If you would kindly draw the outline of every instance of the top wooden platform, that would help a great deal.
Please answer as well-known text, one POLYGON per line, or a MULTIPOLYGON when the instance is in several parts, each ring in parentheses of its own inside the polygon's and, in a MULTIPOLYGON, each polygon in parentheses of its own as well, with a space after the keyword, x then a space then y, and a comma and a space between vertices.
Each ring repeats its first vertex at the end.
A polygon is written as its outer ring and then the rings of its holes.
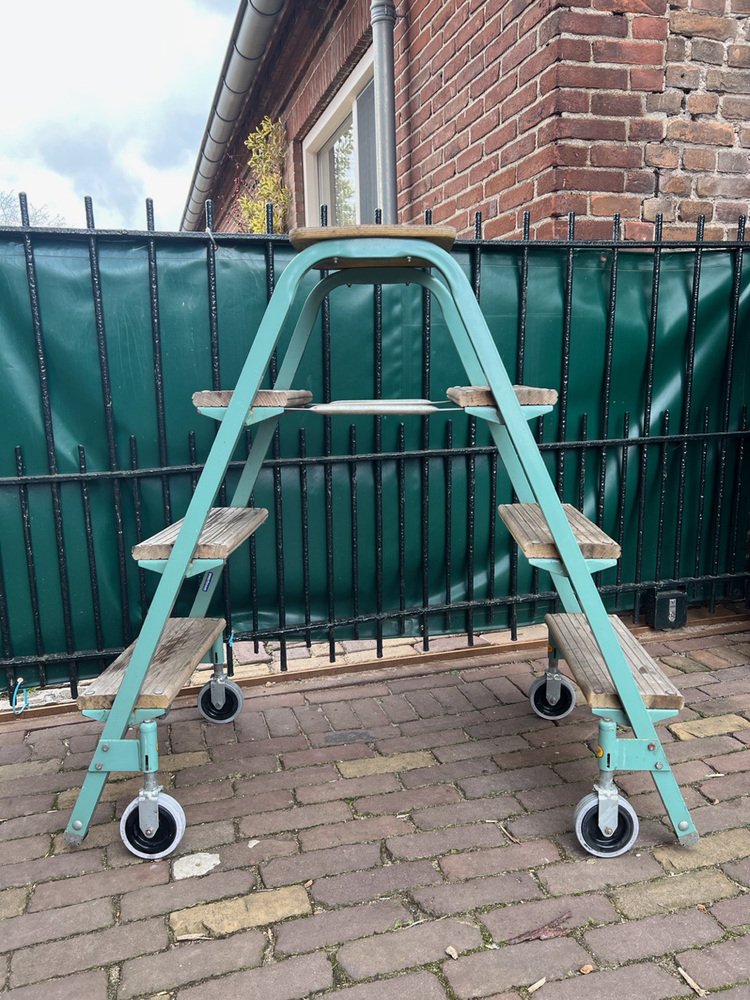
MULTIPOLYGON (((135 704, 135 708, 167 708, 178 694, 207 652, 221 635, 225 626, 225 619, 169 618, 166 623, 163 633, 135 704)), ((135 646, 134 642, 99 676, 82 689, 77 702, 80 709, 110 709, 123 681, 135 646)))
MULTIPOLYGON (((549 630, 550 640, 556 647, 559 656, 566 660, 589 705, 593 708, 623 709, 613 681, 585 616, 581 613, 546 615, 545 620, 549 630)), ((646 707, 656 709, 681 709, 685 703, 682 695, 653 659, 617 616, 608 616, 646 707)))
MULTIPOLYGON (((461 407, 488 407, 497 408, 497 404, 488 386, 455 386, 447 389, 447 397, 461 407)), ((520 406, 553 406, 557 403, 558 395, 557 391, 552 389, 513 385, 513 389, 520 406)))
MULTIPOLYGON (((408 225, 361 225, 349 227, 305 227, 293 229, 289 234, 290 241, 296 250, 301 251, 317 243, 334 240, 361 239, 386 239, 419 240, 431 243, 445 250, 450 250, 456 239, 456 231, 451 227, 408 225)), ((407 258, 395 256, 391 258, 379 259, 375 257, 349 258, 328 258, 319 262, 314 267, 327 270, 356 267, 423 267, 430 266, 428 261, 414 257, 407 258)))

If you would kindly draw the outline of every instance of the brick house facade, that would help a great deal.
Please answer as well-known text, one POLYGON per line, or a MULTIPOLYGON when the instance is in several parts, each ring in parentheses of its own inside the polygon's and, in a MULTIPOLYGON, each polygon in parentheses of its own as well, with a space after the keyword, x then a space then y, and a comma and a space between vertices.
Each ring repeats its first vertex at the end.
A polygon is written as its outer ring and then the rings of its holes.
MULTIPOLYGON (((463 236, 472 232, 475 211, 481 211, 486 238, 519 236, 524 209, 530 211, 533 236, 558 238, 567 232, 567 213, 577 213, 577 235, 587 239, 611 236, 613 213, 620 214, 625 239, 652 239, 656 214, 663 214, 665 239, 693 237, 698 216, 706 216, 706 239, 732 239, 750 198, 750 0, 504 0, 398 0, 395 49, 399 222, 419 222, 430 208, 436 223, 454 225, 463 236)), ((287 181, 293 193, 292 226, 312 222, 318 206, 305 206, 303 142, 370 45, 370 0, 340 0, 322 5, 316 0, 297 0, 282 17, 212 192, 219 228, 237 228, 230 218, 234 187, 246 159, 242 141, 265 113, 284 120, 288 136, 287 181)))

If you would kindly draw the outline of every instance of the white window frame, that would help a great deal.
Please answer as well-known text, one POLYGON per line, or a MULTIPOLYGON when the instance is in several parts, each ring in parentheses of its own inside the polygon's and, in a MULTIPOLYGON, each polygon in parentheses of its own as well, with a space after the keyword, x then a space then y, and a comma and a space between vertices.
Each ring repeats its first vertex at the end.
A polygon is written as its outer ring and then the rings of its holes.
MULTIPOLYGON (((373 50, 371 46, 357 64, 335 96, 303 141, 302 151, 306 226, 318 226, 320 222, 320 193, 318 167, 318 154, 341 126, 349 115, 353 116, 355 137, 357 133, 357 115, 356 98, 372 79, 374 72, 373 50)), ((354 143, 354 159, 355 175, 359 176, 358 153, 358 143, 354 143)), ((360 223, 359 198, 355 202, 356 222, 360 223)))

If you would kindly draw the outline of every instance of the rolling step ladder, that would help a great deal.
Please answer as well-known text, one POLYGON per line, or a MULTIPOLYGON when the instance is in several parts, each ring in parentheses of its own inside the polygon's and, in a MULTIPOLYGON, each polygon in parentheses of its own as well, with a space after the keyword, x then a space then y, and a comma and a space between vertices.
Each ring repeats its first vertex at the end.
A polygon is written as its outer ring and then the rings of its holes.
POLYGON ((431 414, 455 406, 485 422, 519 501, 497 511, 530 564, 549 572, 565 613, 548 615, 549 657, 545 674, 533 683, 529 697, 534 713, 553 722, 567 716, 577 704, 574 686, 558 667, 564 659, 594 715, 599 716, 598 781, 574 811, 575 832, 584 850, 601 857, 616 857, 630 849, 638 837, 638 818, 613 781, 617 770, 650 770, 679 842, 692 846, 698 836, 654 726, 678 713, 683 697, 618 618, 607 615, 591 574, 616 564, 620 547, 580 512, 560 502, 527 422, 555 407, 556 390, 512 385, 470 286, 457 262, 448 253, 456 233, 440 227, 371 227, 300 229, 290 235, 297 253, 280 277, 233 391, 198 391, 192 399, 199 412, 218 422, 216 437, 184 518, 133 548, 134 559, 162 576, 137 640, 95 681, 82 690, 78 705, 85 715, 103 723, 103 729, 64 836, 72 844, 82 843, 110 772, 142 772, 143 788, 123 812, 119 831, 126 848, 141 858, 157 859, 174 851, 186 827, 181 806, 159 786, 156 719, 163 716, 198 664, 213 664, 213 675, 200 692, 197 705, 209 723, 230 723, 242 709, 242 690, 227 677, 224 667, 224 619, 206 616, 228 557, 264 523, 268 511, 247 506, 279 419, 288 409, 319 414, 431 414), (429 291, 438 303, 471 385, 448 388, 445 404, 424 400, 354 400, 314 403, 310 392, 291 388, 322 303, 338 286, 351 285, 416 284, 429 291), (323 272, 302 305, 272 390, 260 388, 303 280, 312 269, 323 272), (254 428, 253 444, 228 507, 213 506, 238 441, 248 425, 254 428), (200 574, 202 579, 188 619, 170 617, 184 579, 200 574), (624 739, 618 731, 628 727, 633 735, 624 739))

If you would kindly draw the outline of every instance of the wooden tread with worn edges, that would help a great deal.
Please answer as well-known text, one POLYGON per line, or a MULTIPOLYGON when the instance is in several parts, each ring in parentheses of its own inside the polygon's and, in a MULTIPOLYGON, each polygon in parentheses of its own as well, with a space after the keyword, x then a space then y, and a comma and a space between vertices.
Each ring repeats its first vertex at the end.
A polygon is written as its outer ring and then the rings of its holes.
MULTIPOLYGON (((491 407, 497 409, 497 404, 488 386, 455 386, 447 389, 447 397, 461 407, 491 407)), ((520 405, 538 406, 555 405, 558 399, 558 392, 553 389, 514 385, 513 389, 520 405)))
MULTIPOLYGON (((306 390, 259 390, 254 398, 250 407, 283 407, 294 408, 308 405, 312 400, 312 393, 306 390)), ((192 397, 193 405, 197 408, 228 407, 233 395, 233 390, 206 390, 194 393, 192 397)))
MULTIPOLYGON (((264 508, 225 507, 211 509, 202 530, 193 557, 199 559, 225 559, 260 527, 268 517, 268 510, 264 508)), ((132 548, 132 557, 137 560, 153 560, 168 559, 183 523, 185 519, 180 519, 132 548)))
MULTIPOLYGON (((560 657, 566 660, 589 705, 593 708, 623 709, 621 702, 585 615, 581 613, 550 614, 545 617, 551 643, 555 646, 560 657)), ((629 667, 647 708, 660 709, 682 709, 685 699, 660 667, 617 616, 609 616, 629 667)))
MULTIPOLYGON (((559 552, 540 507, 536 504, 519 503, 498 506, 498 512, 525 556, 530 559, 559 559, 559 552)), ((606 533, 570 504, 563 504, 564 511, 584 558, 593 559, 618 559, 622 553, 618 543, 609 537, 606 533)))
MULTIPOLYGON (((225 619, 169 618, 135 704, 135 708, 167 708, 179 693, 207 652, 221 635, 225 626, 225 619)), ((98 677, 80 691, 77 703, 80 710, 110 709, 122 683, 135 646, 135 641, 98 677)))

